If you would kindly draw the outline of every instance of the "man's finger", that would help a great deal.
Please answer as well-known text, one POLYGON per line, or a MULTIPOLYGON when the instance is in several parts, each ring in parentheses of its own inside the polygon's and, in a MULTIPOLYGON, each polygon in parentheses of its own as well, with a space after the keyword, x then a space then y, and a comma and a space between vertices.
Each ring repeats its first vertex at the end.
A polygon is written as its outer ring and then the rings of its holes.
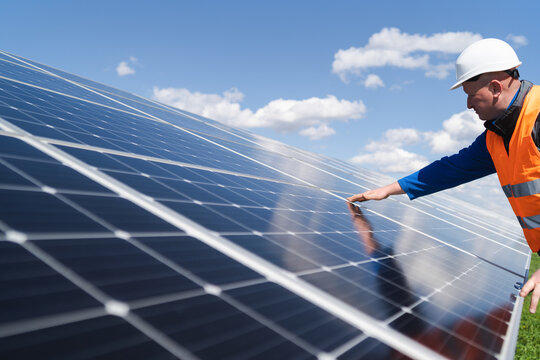
POLYGON ((519 294, 522 297, 526 297, 535 287, 535 283, 533 279, 529 279, 522 288, 519 294))
POLYGON ((530 310, 529 308, 530 313, 535 313, 537 308, 538 302, 540 298, 540 284, 536 284, 531 299, 530 310))
POLYGON ((362 193, 363 194, 358 194, 351 197, 347 198, 348 201, 353 202, 358 201, 362 201, 366 200, 364 194, 362 193))

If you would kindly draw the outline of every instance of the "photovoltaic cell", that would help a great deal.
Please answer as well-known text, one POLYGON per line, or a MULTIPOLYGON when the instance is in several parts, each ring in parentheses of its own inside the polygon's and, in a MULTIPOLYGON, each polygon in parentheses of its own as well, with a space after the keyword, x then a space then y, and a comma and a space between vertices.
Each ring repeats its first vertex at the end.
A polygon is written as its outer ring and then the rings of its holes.
POLYGON ((313 154, 88 80, 14 55, 0 52, 0 271, 0 358, 19 358, 246 359, 259 358, 330 359, 455 358, 512 358, 522 300, 516 295, 531 256, 516 224, 490 215, 478 216, 479 209, 440 193, 411 202, 399 197, 356 207, 344 202, 348 195, 387 183, 388 178, 338 160, 313 154))
POLYGON ((84 309, 97 308, 100 304, 71 282, 45 264, 32 254, 18 245, 4 241, 0 245, 2 252, 2 262, 0 266, 2 270, 2 290, 0 303, 2 307, 2 320, 3 324, 15 323, 84 309))
POLYGON ((0 338, 0 347, 5 358, 17 358, 21 359, 34 358, 37 354, 44 358, 78 359, 115 358, 141 358, 164 359, 176 359, 178 358, 144 334, 121 319, 113 316, 102 316, 96 314, 88 319, 82 319, 78 322, 65 324, 48 328, 0 338))
POLYGON ((98 239, 69 239, 36 241, 35 245, 82 277, 86 279, 104 292, 121 301, 127 301, 192 290, 198 288, 199 286, 126 241, 116 238, 102 238, 98 239), (107 251, 102 251, 105 246, 107 251), (121 258, 121 263, 117 260, 121 258))

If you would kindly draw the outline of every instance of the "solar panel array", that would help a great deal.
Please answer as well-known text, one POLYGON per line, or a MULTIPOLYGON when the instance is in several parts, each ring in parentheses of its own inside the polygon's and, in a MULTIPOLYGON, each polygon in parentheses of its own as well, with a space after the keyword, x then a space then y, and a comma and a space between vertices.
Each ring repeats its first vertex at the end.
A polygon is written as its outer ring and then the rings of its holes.
POLYGON ((504 219, 482 215, 473 206, 441 194, 410 202, 404 197, 352 206, 343 200, 350 195, 386 183, 383 176, 331 158, 313 154, 0 51, 0 358, 109 359, 293 359, 486 358, 507 358, 513 355, 522 301, 517 296, 519 283, 523 281, 530 255, 518 227, 504 219))

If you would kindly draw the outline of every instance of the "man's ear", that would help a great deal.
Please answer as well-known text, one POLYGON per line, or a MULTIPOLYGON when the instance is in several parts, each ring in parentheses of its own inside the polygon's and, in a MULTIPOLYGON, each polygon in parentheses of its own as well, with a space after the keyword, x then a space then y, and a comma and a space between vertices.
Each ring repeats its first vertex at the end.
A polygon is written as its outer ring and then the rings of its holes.
POLYGON ((489 90, 492 94, 495 99, 498 99, 502 93, 503 87, 502 83, 500 81, 496 80, 492 80, 489 84, 488 88, 489 90))

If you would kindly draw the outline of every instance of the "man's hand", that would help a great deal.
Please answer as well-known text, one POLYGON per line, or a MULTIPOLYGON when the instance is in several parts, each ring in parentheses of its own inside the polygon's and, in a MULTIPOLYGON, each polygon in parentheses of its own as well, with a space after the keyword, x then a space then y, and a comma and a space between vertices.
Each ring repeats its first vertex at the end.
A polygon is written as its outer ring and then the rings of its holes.
POLYGON ((381 200, 385 199, 391 195, 404 194, 404 192, 401 188, 398 182, 393 183, 388 185, 380 188, 367 191, 347 198, 348 202, 356 202, 356 201, 360 202, 370 200, 381 200))
POLYGON ((361 202, 369 200, 382 200, 388 197, 389 195, 386 191, 382 191, 380 187, 379 189, 370 190, 363 193, 357 194, 346 199, 351 202, 357 202, 355 201, 361 202))
POLYGON ((519 294, 520 296, 525 297, 532 291, 531 301, 529 309, 530 313, 535 313, 540 297, 540 269, 536 271, 524 285, 521 290, 519 294))

